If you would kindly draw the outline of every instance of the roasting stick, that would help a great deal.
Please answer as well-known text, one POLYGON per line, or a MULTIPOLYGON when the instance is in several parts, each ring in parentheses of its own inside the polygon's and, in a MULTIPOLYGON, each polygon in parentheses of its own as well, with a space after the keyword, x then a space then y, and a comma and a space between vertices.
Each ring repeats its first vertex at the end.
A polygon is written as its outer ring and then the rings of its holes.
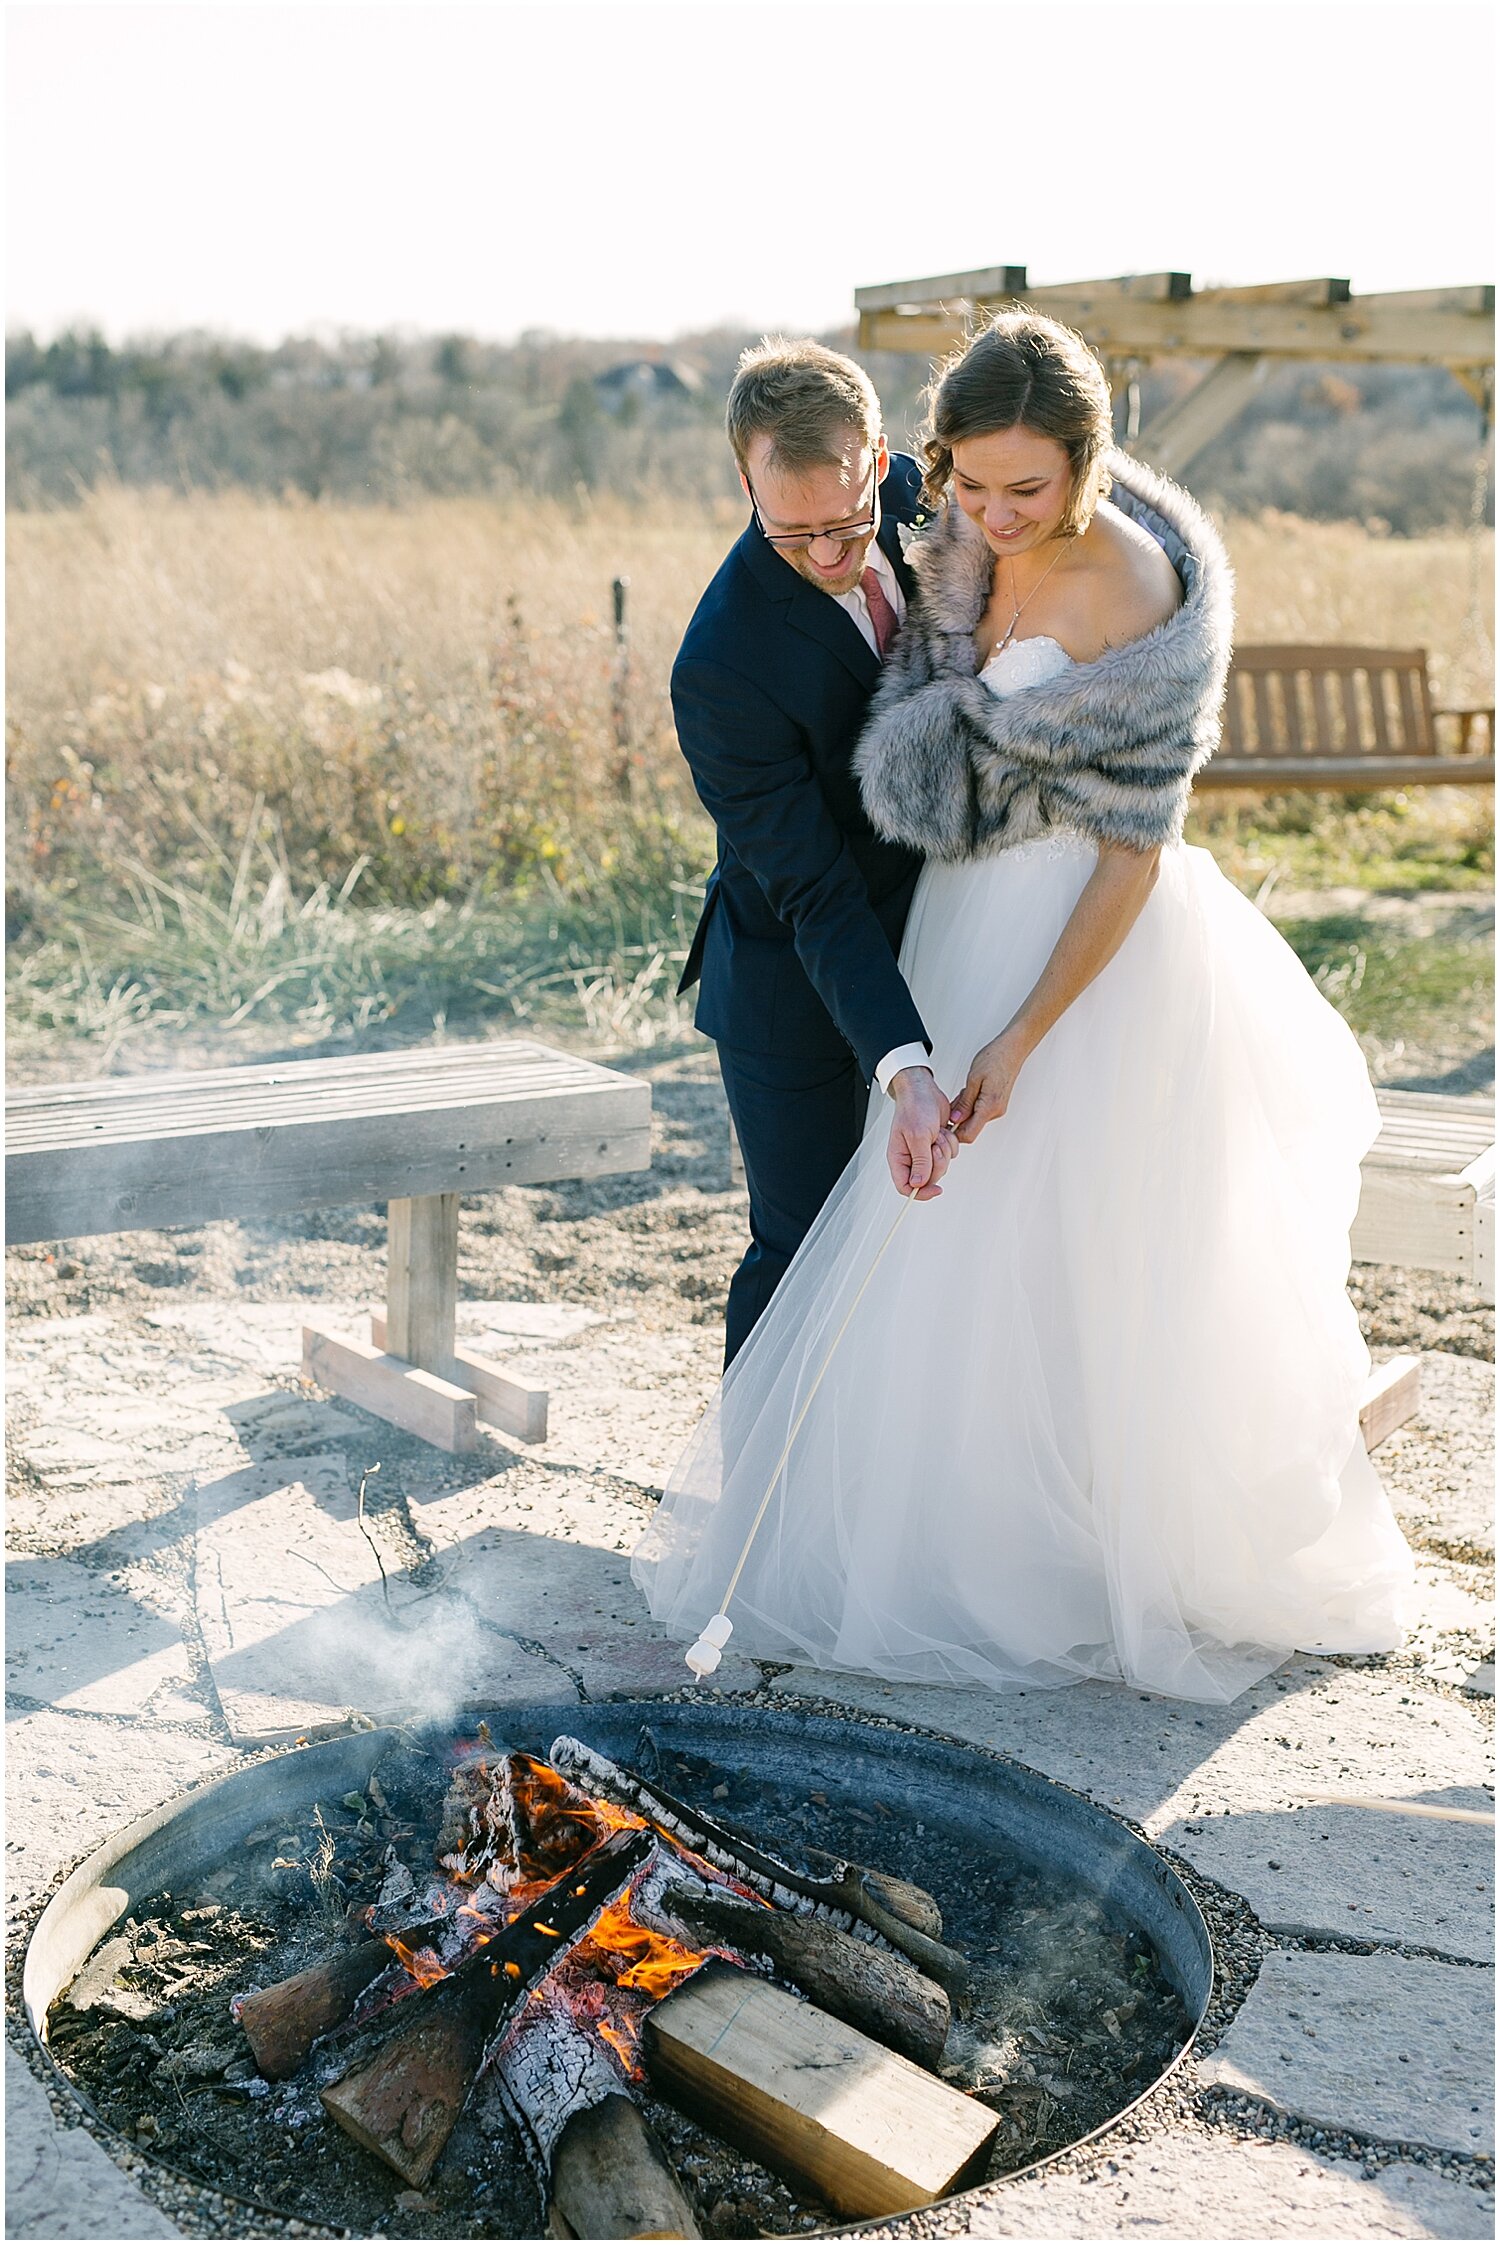
POLYGON ((1308 1796, 1309 1801, 1318 1804, 1362 1809, 1367 1811, 1427 1819, 1494 1826, 1495 1812, 1450 1807, 1434 1804, 1359 1796, 1345 1796, 1328 1793, 1316 1793, 1308 1796))
POLYGON ((839 1329, 827 1351, 795 1419, 755 1515, 717 1610, 705 1625, 699 1637, 685 1655, 686 1663, 700 1681, 716 1671, 733 1628, 727 1610, 804 1420, 859 1305, 880 1264, 921 1190, 918 1186, 905 1196, 902 1206, 870 1264, 839 1329))

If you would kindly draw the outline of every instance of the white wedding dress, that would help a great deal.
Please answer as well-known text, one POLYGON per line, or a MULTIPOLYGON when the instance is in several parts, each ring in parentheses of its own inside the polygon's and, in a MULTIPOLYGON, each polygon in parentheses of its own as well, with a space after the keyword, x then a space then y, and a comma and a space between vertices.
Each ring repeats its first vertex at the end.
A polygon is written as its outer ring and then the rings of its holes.
MULTIPOLYGON (((1056 1024, 1022 1069, 1007 1115, 956 1156, 940 1199, 910 1207, 865 1291, 796 1438, 730 1606, 735 1651, 893 1679, 1033 1688, 1107 1677, 1187 1699, 1229 1700, 1301 1647, 1365 1652, 1395 1645, 1407 1617, 1414 1565, 1361 1439, 1356 1415, 1369 1361, 1345 1288, 1361 1161, 1379 1121, 1358 1043, 1275 930, 1196 847, 1164 849, 1156 888, 1118 954, 1056 1024)), ((873 1095, 865 1138, 676 1467, 632 1568, 656 1618, 687 1641, 713 1616, 798 1411, 901 1207, 885 1166, 891 1102, 873 1095)), ((931 1037, 937 1082, 956 1095, 972 1060, 1035 984, 1096 861, 1092 842, 1059 834, 963 863, 928 863, 918 882, 900 963, 931 1037)), ((1051 639, 1014 641, 981 675, 1000 694, 1053 677, 1071 660, 1051 639)))

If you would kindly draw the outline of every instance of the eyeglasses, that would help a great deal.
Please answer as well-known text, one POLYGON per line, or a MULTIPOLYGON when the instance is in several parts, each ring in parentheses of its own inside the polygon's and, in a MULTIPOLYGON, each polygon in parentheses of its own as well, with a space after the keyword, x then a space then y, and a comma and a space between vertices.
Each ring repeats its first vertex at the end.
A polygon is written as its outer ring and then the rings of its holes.
POLYGON ((756 521, 767 543, 776 549, 788 552, 801 552, 820 539, 847 546, 866 536, 877 527, 876 496, 878 461, 872 461, 868 498, 861 502, 869 511, 860 519, 832 529, 772 535, 767 529, 747 474, 745 479, 756 521))

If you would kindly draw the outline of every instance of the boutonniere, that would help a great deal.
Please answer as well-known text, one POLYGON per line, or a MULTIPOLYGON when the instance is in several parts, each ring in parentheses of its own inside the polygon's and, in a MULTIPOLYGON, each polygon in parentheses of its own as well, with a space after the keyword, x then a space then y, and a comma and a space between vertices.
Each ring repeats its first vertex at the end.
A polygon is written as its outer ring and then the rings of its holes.
POLYGON ((910 524, 898 522, 897 533, 903 559, 909 565, 921 541, 922 534, 933 518, 926 511, 918 510, 910 524))

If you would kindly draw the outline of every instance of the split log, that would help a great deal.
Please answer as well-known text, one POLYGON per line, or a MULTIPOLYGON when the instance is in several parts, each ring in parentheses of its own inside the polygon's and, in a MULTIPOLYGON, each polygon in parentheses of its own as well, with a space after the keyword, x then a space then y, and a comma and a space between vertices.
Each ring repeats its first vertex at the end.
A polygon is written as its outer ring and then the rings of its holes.
POLYGON ((420 2013, 385 2041, 376 2057, 321 2090, 321 2103, 346 2134, 388 2164, 410 2187, 420 2190, 429 2178, 461 2112, 500 2012, 512 2002, 511 1983, 480 1952, 440 1985, 409 2001, 420 2013))
POLYGON ((747 1957, 761 1957, 825 2011, 925 2067, 936 2068, 951 2025, 951 2006, 944 1990, 916 1970, 903 1956, 853 1938, 821 1918, 770 1909, 723 1889, 679 1882, 664 1888, 660 1905, 667 1918, 699 1945, 724 1941, 747 1957))
POLYGON ((624 2073, 610 2048, 576 2018, 565 1999, 528 2003, 507 2029, 493 2060, 497 2082, 552 2204, 572 2235, 586 2239, 693 2238, 700 2235, 689 2203, 658 2141, 626 2090, 624 2073))
POLYGON ((896 2214, 929 2204, 981 2178, 998 2128, 998 2116, 915 2065, 786 1992, 720 1964, 711 1964, 655 2007, 645 2022, 644 2045, 652 2086, 718 2133, 797 2185, 817 2192, 854 2220, 896 2214))
POLYGON ((247 2037, 259 2071, 266 2080, 280 2080, 298 2071, 317 2040, 350 2017, 364 1991, 397 1961, 385 1940, 370 1938, 282 1982, 244 1997, 233 2009, 247 2037))
POLYGON ((717 1868, 739 1879, 778 1907, 797 1911, 816 1910, 847 1932, 863 1927, 865 1937, 880 1936, 961 2003, 970 1982, 967 1962, 958 1951, 892 1914, 870 1885, 871 1875, 864 1867, 833 1857, 829 1874, 818 1877, 799 1872, 757 1847, 750 1839, 718 1823, 573 1738, 564 1735, 553 1741, 549 1758, 556 1769, 582 1789, 641 1815, 717 1868))
POLYGON ((424 2186, 461 2112, 486 2051, 504 2018, 581 1935, 652 1850, 647 1834, 624 1833, 606 1843, 579 1869, 577 1880, 558 1883, 436 1985, 401 2003, 398 2023, 376 2055, 321 2091, 321 2102, 344 2131, 391 2166, 414 2189, 424 2186))

